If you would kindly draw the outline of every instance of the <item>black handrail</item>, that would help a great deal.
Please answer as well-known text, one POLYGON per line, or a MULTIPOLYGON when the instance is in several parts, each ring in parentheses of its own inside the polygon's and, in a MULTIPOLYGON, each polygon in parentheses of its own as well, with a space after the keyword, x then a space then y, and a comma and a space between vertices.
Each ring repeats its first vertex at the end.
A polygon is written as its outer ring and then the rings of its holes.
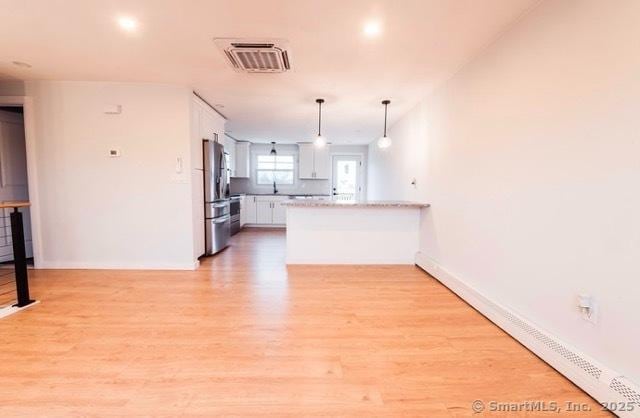
MULTIPOLYGON (((23 217, 19 209, 30 206, 28 202, 0 202, 0 208, 5 209, 14 209, 10 214, 11 235, 12 241, 14 271, 17 302, 14 306, 20 308, 36 302, 30 298, 29 291, 27 263, 25 243, 23 217)), ((5 279, 3 286, 10 284, 12 282, 5 279)), ((5 273, 1 276, 7 276, 12 273, 5 273)), ((4 288, 4 294, 7 294, 7 288, 4 288)))
POLYGON ((28 276, 24 234, 23 223, 23 219, 18 207, 14 207, 14 211, 10 214, 14 260, 17 301, 16 307, 23 307, 35 302, 30 297, 29 293, 28 276))

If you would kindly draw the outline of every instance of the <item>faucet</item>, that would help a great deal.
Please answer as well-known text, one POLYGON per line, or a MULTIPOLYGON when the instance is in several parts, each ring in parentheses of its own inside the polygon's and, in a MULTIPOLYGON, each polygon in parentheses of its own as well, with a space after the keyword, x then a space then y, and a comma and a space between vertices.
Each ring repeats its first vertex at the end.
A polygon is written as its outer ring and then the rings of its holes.
POLYGON ((276 185, 276 183, 274 180, 273 185, 273 194, 277 194, 278 192, 276 185))

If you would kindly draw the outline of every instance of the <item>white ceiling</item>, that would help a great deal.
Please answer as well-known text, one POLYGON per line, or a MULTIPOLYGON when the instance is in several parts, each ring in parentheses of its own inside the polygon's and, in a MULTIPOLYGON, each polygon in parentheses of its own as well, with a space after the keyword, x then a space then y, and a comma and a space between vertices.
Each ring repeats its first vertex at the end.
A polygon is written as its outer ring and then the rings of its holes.
POLYGON ((225 105, 220 109, 229 119, 227 129, 239 140, 293 142, 312 139, 317 130, 317 96, 327 99, 323 109, 323 133, 332 143, 367 143, 381 135, 383 119, 382 99, 391 98, 389 113, 391 123, 412 107, 437 84, 448 78, 534 4, 538 0, 396 0, 384 1, 346 0, 237 0, 223 1, 201 0, 34 0, 30 1, 0 0, 0 73, 4 78, 164 82, 190 85, 210 103, 225 105), (215 37, 254 37, 285 38, 290 42, 292 71, 281 74, 245 74, 234 72, 211 40, 215 37), (121 15, 131 15, 139 20, 139 31, 125 34, 114 21, 121 15), (362 32, 363 23, 375 18, 382 23, 383 33, 376 39, 366 38, 362 32), (14 66, 11 61, 24 61, 33 66, 29 69, 14 66))

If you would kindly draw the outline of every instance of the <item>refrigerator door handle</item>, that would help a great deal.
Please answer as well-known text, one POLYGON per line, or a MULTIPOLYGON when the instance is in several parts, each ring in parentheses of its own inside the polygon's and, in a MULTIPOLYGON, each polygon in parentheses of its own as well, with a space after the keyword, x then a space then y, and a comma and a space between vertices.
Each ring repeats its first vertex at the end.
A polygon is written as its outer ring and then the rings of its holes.
POLYGON ((225 215, 220 217, 212 219, 211 222, 215 224, 223 223, 230 220, 230 215, 225 215))

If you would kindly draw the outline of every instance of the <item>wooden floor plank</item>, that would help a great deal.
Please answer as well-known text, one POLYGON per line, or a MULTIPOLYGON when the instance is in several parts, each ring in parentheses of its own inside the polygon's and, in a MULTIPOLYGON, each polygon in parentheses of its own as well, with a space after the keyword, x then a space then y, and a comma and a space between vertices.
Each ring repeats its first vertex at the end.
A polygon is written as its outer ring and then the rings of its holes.
POLYGON ((202 417, 219 416, 306 416, 447 417, 472 415, 471 403, 477 399, 502 402, 545 401, 588 403, 594 416, 607 416, 592 399, 417 267, 402 266, 285 266, 284 232, 269 230, 245 230, 233 238, 231 247, 215 257, 204 260, 200 269, 194 272, 156 271, 31 271, 32 294, 43 303, 0 320, 0 413, 3 417, 132 416, 202 417))

